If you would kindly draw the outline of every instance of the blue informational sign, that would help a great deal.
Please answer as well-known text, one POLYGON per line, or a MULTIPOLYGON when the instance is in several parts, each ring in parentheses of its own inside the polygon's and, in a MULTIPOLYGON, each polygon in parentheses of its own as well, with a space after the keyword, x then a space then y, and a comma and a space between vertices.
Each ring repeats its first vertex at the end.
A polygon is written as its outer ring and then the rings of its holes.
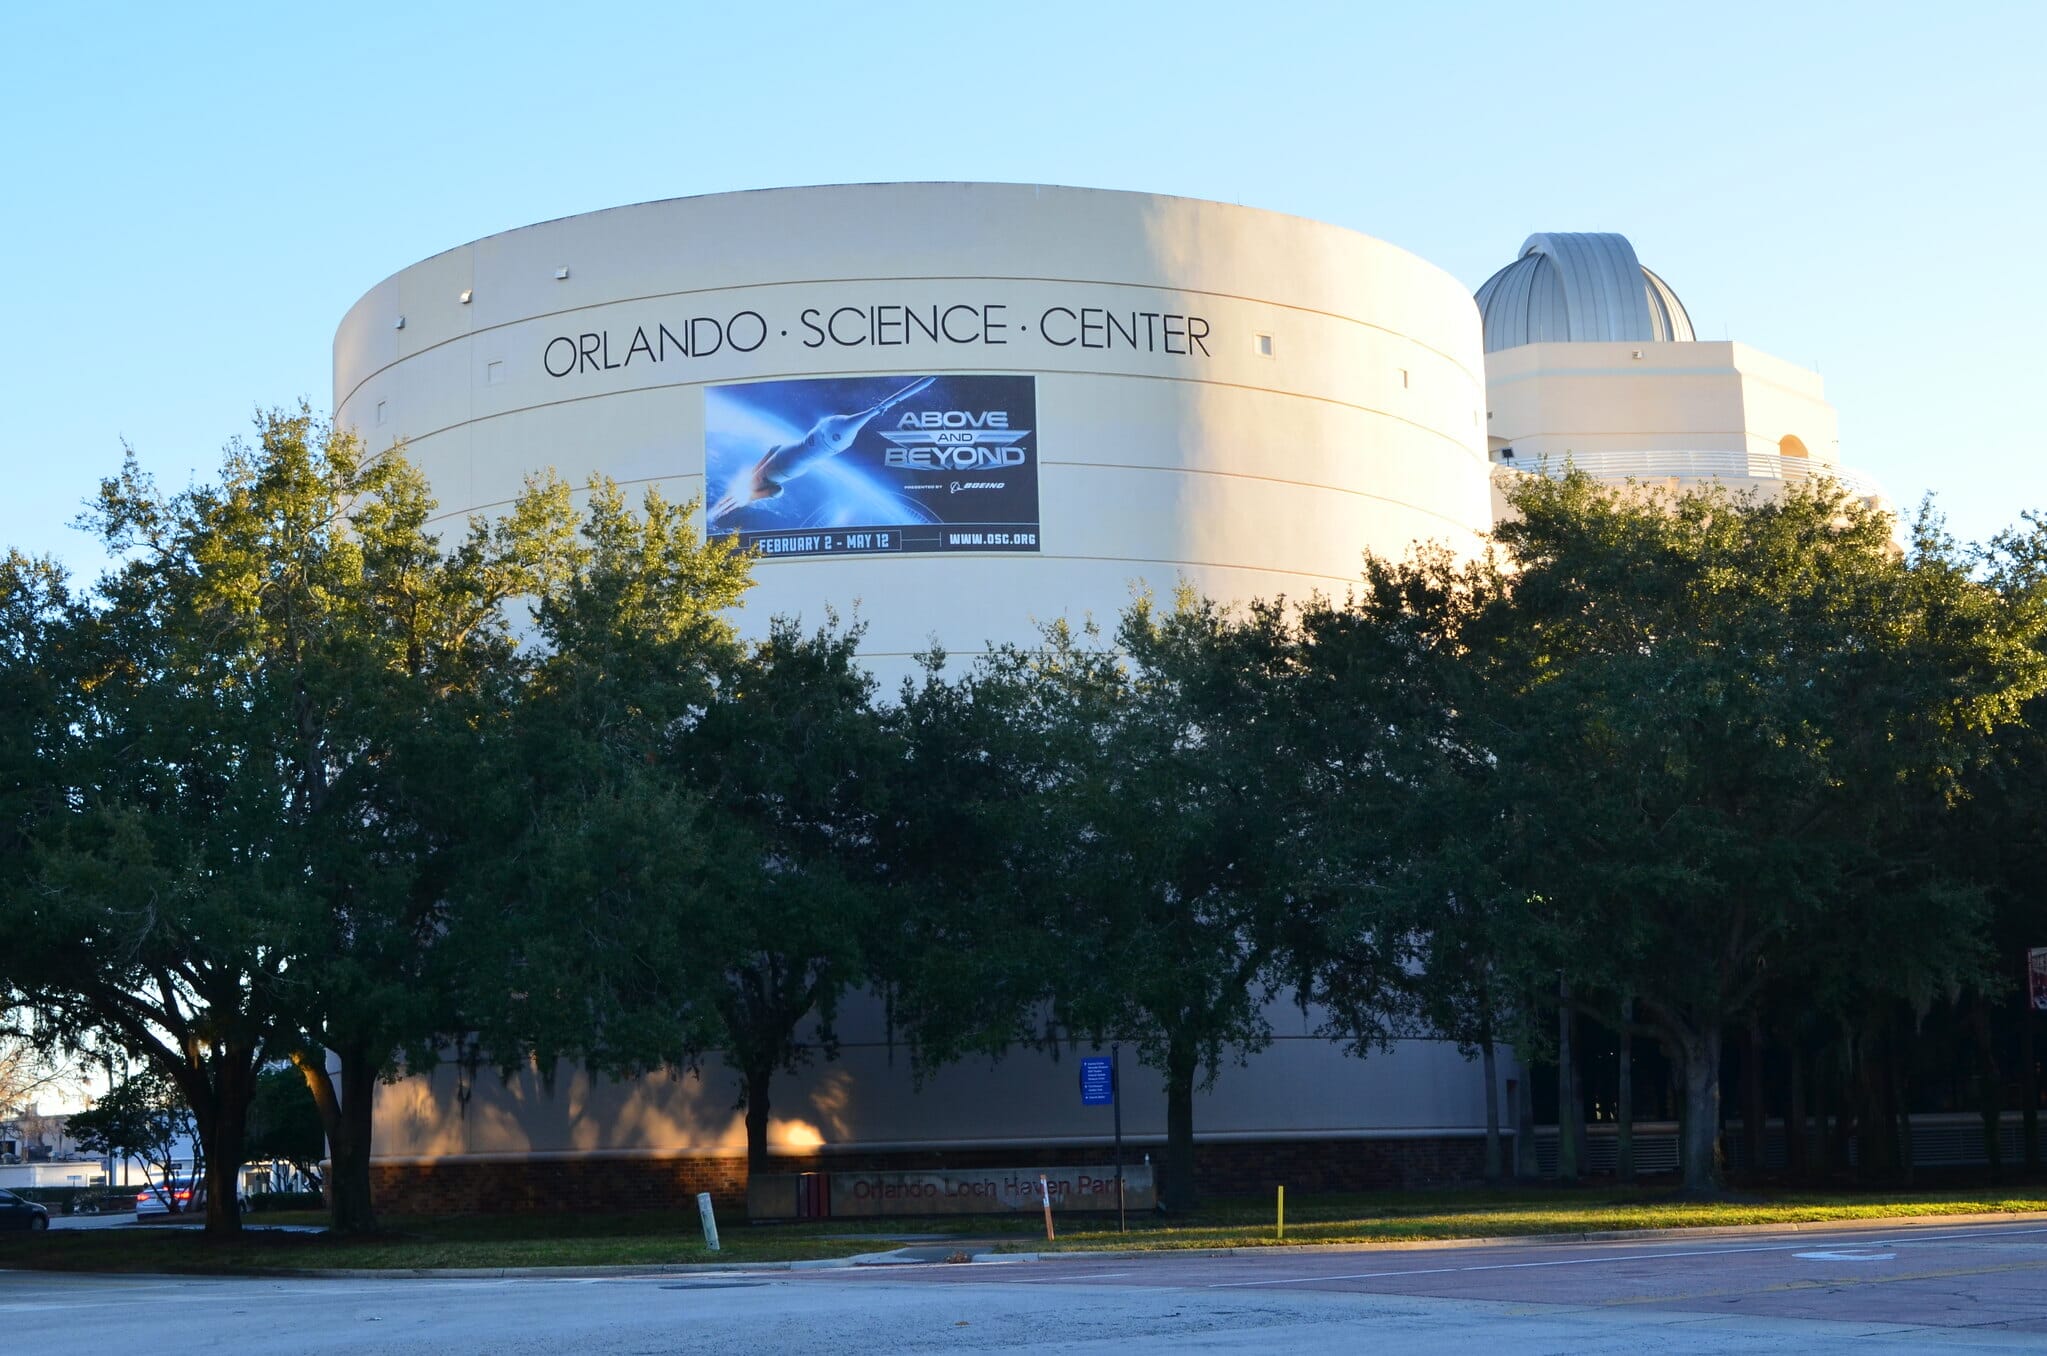
POLYGON ((899 375, 770 381, 707 388, 705 461, 708 534, 770 557, 885 554, 907 552, 1036 552, 1039 548, 1035 379, 1026 375, 899 375))
POLYGON ((1080 1078, 1081 1098, 1083 1105, 1111 1105, 1114 1101, 1114 1082, 1111 1059, 1107 1057, 1086 1057, 1080 1060, 1080 1078))

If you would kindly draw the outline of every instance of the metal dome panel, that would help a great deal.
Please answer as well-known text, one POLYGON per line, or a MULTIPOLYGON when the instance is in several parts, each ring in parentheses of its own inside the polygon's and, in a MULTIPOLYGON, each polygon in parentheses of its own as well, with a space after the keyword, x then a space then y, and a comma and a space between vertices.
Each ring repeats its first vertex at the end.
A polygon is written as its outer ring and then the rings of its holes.
POLYGON ((1692 323, 1682 302, 1662 278, 1644 265, 1642 271, 1647 283, 1648 300, 1655 340, 1671 342, 1693 342, 1696 338, 1692 323))
POLYGON ((1641 264, 1627 238, 1616 233, 1538 233, 1525 240, 1519 258, 1481 285, 1475 299, 1482 313, 1484 349, 1489 352, 1539 342, 1629 341, 1646 342, 1690 341, 1694 336, 1689 317, 1673 290, 1641 264))

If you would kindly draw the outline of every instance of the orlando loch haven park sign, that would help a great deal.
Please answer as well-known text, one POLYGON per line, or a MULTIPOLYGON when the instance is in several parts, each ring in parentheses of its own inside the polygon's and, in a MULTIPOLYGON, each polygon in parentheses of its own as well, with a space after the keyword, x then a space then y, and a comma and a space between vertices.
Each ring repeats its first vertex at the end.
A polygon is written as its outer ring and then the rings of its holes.
MULTIPOLYGON (((834 1171, 822 1174, 779 1174, 756 1176, 749 1188, 749 1215, 754 1218, 861 1217, 961 1214, 1037 1213, 1041 1208, 1041 1176, 1055 1212, 1115 1211, 1118 1207, 1117 1169, 1110 1165, 1076 1167, 1029 1167, 914 1171, 834 1171)), ((1150 1164, 1122 1168, 1126 1204, 1130 1210, 1151 1210, 1156 1204, 1156 1187, 1150 1164)))

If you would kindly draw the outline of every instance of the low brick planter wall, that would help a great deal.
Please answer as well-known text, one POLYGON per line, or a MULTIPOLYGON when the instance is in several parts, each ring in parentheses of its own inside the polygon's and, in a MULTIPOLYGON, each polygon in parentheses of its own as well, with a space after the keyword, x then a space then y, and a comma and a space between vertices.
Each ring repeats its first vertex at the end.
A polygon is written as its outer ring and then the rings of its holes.
POLYGON ((371 1164, 372 1190, 378 1211, 412 1215, 604 1212, 664 1209, 694 1209, 697 1193, 709 1191, 720 1211, 743 1211, 748 1168, 744 1154, 730 1156, 681 1156, 657 1158, 465 1159, 435 1163, 371 1164))
MULTIPOLYGON (((744 1154, 706 1156, 577 1157, 372 1164, 372 1188, 380 1212, 432 1215, 692 1209, 698 1192, 709 1191, 720 1212, 744 1213, 748 1175, 744 1154)), ((1209 1194, 1258 1194, 1283 1184, 1298 1192, 1411 1189, 1472 1183, 1482 1176, 1483 1141, 1477 1138, 1428 1138, 1196 1144, 1198 1189, 1209 1194)), ((1014 1167, 1020 1164, 1083 1166, 1108 1162, 1102 1145, 775 1156, 777 1172, 896 1171, 1014 1167)), ((1127 1161, 1138 1162, 1146 1151, 1158 1161, 1159 1145, 1126 1146, 1127 1161)))

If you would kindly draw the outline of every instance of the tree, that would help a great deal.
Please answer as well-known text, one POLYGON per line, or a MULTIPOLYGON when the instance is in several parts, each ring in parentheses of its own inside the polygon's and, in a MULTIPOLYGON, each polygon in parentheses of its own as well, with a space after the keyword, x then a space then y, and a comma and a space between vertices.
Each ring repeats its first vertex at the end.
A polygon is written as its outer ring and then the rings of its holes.
POLYGON ((194 1114, 209 1174, 207 1230, 222 1233, 239 1228, 234 1183, 248 1098, 278 1015, 278 986, 296 883, 267 850, 277 830, 276 748, 254 711, 242 658, 208 618, 199 545, 202 520, 221 498, 197 489, 168 502, 156 496, 130 462, 123 475, 105 483, 90 519, 121 564, 100 581, 89 604, 69 597, 55 571, 10 571, 8 668, 33 671, 26 702, 10 710, 6 745, 18 748, 26 730, 42 741, 36 789, 14 798, 13 828, 26 849, 4 882, 12 932, 0 966, 51 1036, 76 1046, 106 1039, 134 1052, 174 1085, 194 1114))
MULTIPOLYGON (((668 1065, 688 1068, 713 1049, 741 1078, 751 1172, 767 1172, 772 1079, 834 1049, 834 1016, 843 993, 866 976, 866 947, 875 919, 873 820, 888 783, 886 744, 871 703, 873 681, 855 661, 858 633, 828 625, 808 635, 777 619, 765 641, 722 663, 715 685, 697 693, 688 716, 646 732, 634 755, 554 801, 522 859, 521 964, 547 983, 526 983, 517 1002, 544 1058, 577 1057, 608 1073, 633 1074, 668 1065), (560 909, 574 909, 582 922, 573 930, 561 927, 560 909)), ((648 696, 651 711, 689 693, 671 691, 648 696)), ((690 683, 690 669, 657 681, 690 683)))
POLYGON ((1260 608, 1238 617, 1185 593, 1167 610, 1142 599, 1126 611, 1116 634, 1120 655, 1060 624, 1047 628, 1040 648, 998 650, 980 687, 983 699, 1009 702, 1013 720, 1029 723, 1043 750, 1027 818, 1016 826, 1025 883, 1019 895, 1033 926, 1014 935, 1037 940, 1036 964, 1056 1030, 1072 1038, 1131 1041, 1141 1061, 1163 1073, 1168 1097, 1163 1199, 1174 1210, 1194 1205, 1193 1093, 1216 1079, 1223 1059, 1257 1050, 1271 1036, 1265 1009, 1279 978, 1276 963, 1292 797, 1274 790, 1290 759, 1276 693, 1288 652, 1279 608, 1260 608))
POLYGON ((336 1227, 369 1228, 368 1155, 373 1085, 402 1045, 426 1046, 455 1019, 434 972, 455 841, 467 830, 476 789, 464 774, 513 654, 503 603, 537 586, 571 519, 561 486, 536 485, 504 525, 477 526, 446 552, 428 529, 433 502, 397 449, 375 456, 302 408, 259 415, 255 443, 230 445, 217 484, 164 494, 130 462, 104 485, 86 520, 121 563, 85 601, 69 600, 58 580, 17 560, 10 571, 12 650, 40 644, 31 701, 11 710, 0 758, 33 733, 45 740, 44 800, 14 795, 33 836, 35 875, 17 886, 29 910, 18 985, 80 1039, 98 1031, 157 1065, 194 1107, 211 1170, 209 1228, 235 1228, 233 1179, 257 1072, 276 1053, 291 1053, 321 1109, 334 1153, 336 1227))
POLYGON ((312 1190, 320 1190, 323 1182, 322 1163, 328 1149, 324 1117, 301 1072, 295 1066, 266 1069, 258 1076, 256 1093, 250 1108, 247 1153, 251 1162, 287 1162, 312 1190))
POLYGON ((1514 900, 1471 829, 1487 816, 1495 767, 1468 690, 1481 680, 1464 632, 1495 586, 1490 572, 1429 548, 1398 564, 1368 556, 1362 584, 1342 603, 1317 598, 1302 609, 1298 625, 1300 654, 1291 707, 1304 777, 1307 835, 1288 919, 1289 959, 1302 995, 1324 1012, 1323 1031, 1364 1055, 1406 1029, 1441 1035, 1481 1062, 1486 1091, 1485 1177, 1494 1182, 1503 1174, 1496 1043, 1514 1024, 1514 977, 1501 961, 1515 922, 1514 900))
POLYGON ((942 650, 923 656, 921 676, 904 682, 897 701, 881 713, 894 748, 879 847, 889 918, 869 939, 868 969, 886 996, 895 1031, 905 1039, 918 1078, 968 1054, 1000 1055, 1045 1040, 1046 961, 1035 944, 1044 923, 1032 885, 1038 854, 1039 787, 1051 784, 1053 755, 1029 695, 1036 689, 1011 666, 979 664, 948 677, 942 650))
POLYGON ((74 1081, 71 1070, 25 1036, 0 1026, 0 1118, 26 1111, 34 1106, 39 1095, 67 1089, 74 1081))
POLYGON ((884 812, 894 751, 873 705, 874 679, 857 663, 858 628, 842 629, 831 621, 807 635, 778 618, 716 698, 684 750, 711 777, 707 792, 715 838, 725 845, 724 889, 713 912, 689 917, 690 930, 719 973, 710 997, 720 1020, 722 1057, 742 1078, 750 1172, 766 1172, 772 1078, 817 1057, 835 1056, 835 1015, 844 992, 867 977, 880 917, 878 820, 884 812))
POLYGON ((235 637, 279 732, 282 829, 273 850, 292 863, 304 902, 289 938, 287 1043, 324 1126, 331 1155, 333 1227, 347 1234, 374 1228, 369 1171, 374 1090, 402 1050, 425 1053, 460 1023, 445 970, 450 963, 449 903, 485 789, 473 779, 484 741, 503 726, 519 663, 505 605, 538 588, 559 568, 575 518, 565 486, 546 478, 531 483, 500 522, 475 522, 448 547, 430 529, 434 505, 421 478, 395 447, 373 457, 352 437, 301 411, 262 419, 260 448, 242 475, 235 510, 212 529, 205 566, 215 597, 232 601, 235 637))
POLYGON ((550 1078, 564 1060, 616 1075, 695 1065, 723 1031, 715 1000, 723 969, 704 926, 733 911, 740 845, 722 836, 709 793, 717 773, 692 759, 690 739, 741 664, 742 652, 726 613, 740 602, 748 583, 748 558, 697 534, 694 504, 671 504, 650 489, 636 511, 610 482, 594 482, 577 539, 537 588, 534 625, 540 651, 514 692, 506 723, 483 742, 475 778, 480 790, 448 927, 462 938, 463 969, 451 978, 478 1050, 506 1070, 528 1065, 550 1078))
MULTIPOLYGON (((64 778, 51 775, 52 756, 69 746, 63 672, 73 604, 67 578, 55 562, 10 550, 0 557, 0 901, 11 932, 15 914, 35 873, 33 850, 39 830, 68 811, 64 778)), ((20 1000, 21 992, 11 986, 7 963, 0 958, 0 1118, 32 1107, 36 1097, 64 1082, 64 1063, 51 1048, 59 1033, 20 1000)))
POLYGON ((1717 1188, 1721 1032, 1755 1013, 1773 977, 1800 972, 1808 982, 1893 994, 1970 975, 1979 960, 1973 904, 1937 871, 1921 818, 1983 754, 1983 737, 2040 687, 2036 614, 2009 609, 1938 534, 1922 528, 1905 555, 1891 543, 1891 520, 1820 483, 1762 503, 1710 489, 1666 496, 1572 478, 1525 478, 1511 493, 1518 517, 1498 527, 1505 585, 1468 632, 1491 681, 1474 693, 1499 770, 1489 849, 1527 904, 1517 957, 1531 981, 1562 973, 1583 1010, 1608 1019, 1618 994, 1631 993, 1644 1026, 1677 1055, 1683 1074, 1686 1187, 1717 1188))
MULTIPOLYGON (((2027 950, 2047 942, 2047 763, 2047 696, 2034 696, 2018 719, 1995 730, 1991 757, 1968 773, 1966 799, 1958 806, 1948 844, 1948 863, 1955 874, 1982 887, 1990 910, 1987 938, 1990 954, 1989 968, 1968 998, 1971 1033, 1976 1049, 1986 1148, 1994 1168, 1998 1165, 2005 1053, 2015 1054, 2023 1166, 2028 1173, 2039 1169, 2036 1015, 2030 1008, 2025 967, 2027 950)), ((2047 516, 2028 512, 2019 525, 2000 534, 1978 552, 1979 570, 2015 607, 2037 608, 2047 599, 2047 516)))
MULTIPOLYGON (((175 1191, 181 1150, 195 1141, 193 1116, 172 1082, 153 1069, 146 1069, 114 1085, 97 1103, 70 1116, 65 1130, 85 1152, 142 1160, 149 1177, 149 1187, 170 1213, 181 1213, 185 1207, 175 1191)), ((203 1176, 200 1163, 195 1162, 190 1175, 195 1181, 203 1176)))

